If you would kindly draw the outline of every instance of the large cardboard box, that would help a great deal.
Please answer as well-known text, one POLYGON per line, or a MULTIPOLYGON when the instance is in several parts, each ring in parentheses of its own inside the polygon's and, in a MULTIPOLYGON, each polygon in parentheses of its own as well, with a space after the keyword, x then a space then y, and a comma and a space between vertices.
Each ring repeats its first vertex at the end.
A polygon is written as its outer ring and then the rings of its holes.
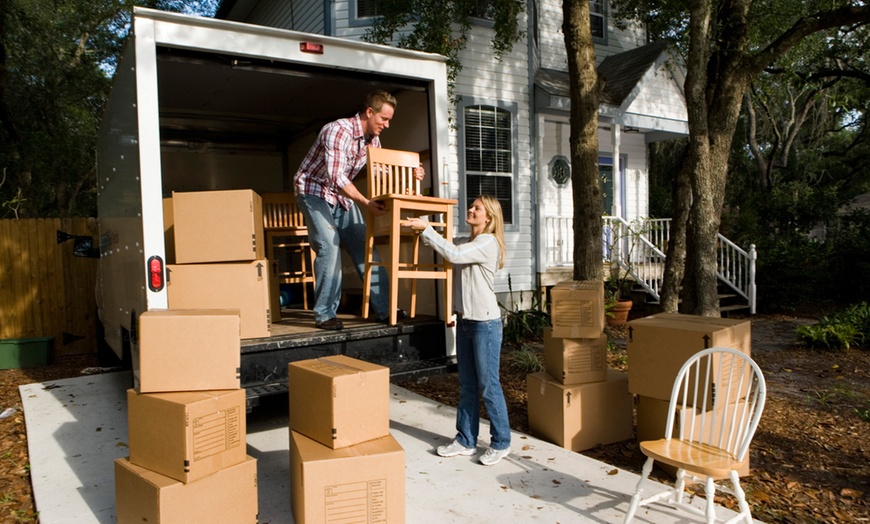
POLYGON ((248 456, 245 461, 221 470, 199 480, 186 484, 148 469, 134 465, 126 458, 119 458, 114 462, 117 524, 187 524, 196 523, 223 524, 256 523, 258 513, 257 460, 248 456))
MULTIPOLYGON (((751 348, 751 325, 750 320, 717 318, 673 313, 662 313, 638 319, 629 322, 627 343, 629 390, 635 394, 662 400, 670 400, 674 382, 681 366, 697 352, 710 347, 722 347, 733 348, 749 355, 751 348)), ((712 408, 714 395, 723 393, 713 384, 708 392, 706 409, 712 408)), ((739 401, 738 385, 734 383, 730 402, 739 401)), ((718 367, 714 367, 714 373, 718 373, 718 367)), ((704 398, 701 391, 698 398, 704 398)), ((706 364, 702 362, 703 370, 706 364)))
POLYGON ((597 338, 602 334, 605 324, 604 301, 604 284, 600 281, 566 281, 556 284, 550 291, 552 330, 552 336, 560 338, 597 338))
POLYGON ((602 334, 598 338, 586 339, 556 338, 552 336, 551 328, 544 328, 544 362, 547 373, 564 384, 575 384, 604 381, 607 377, 607 336, 602 334))
POLYGON ((235 389, 240 388, 240 319, 238 310, 195 309, 191 310, 154 310, 143 312, 138 319, 139 344, 133 346, 132 356, 134 385, 140 393, 206 390, 235 389))
POLYGON ((172 200, 175 247, 175 260, 177 264, 245 261, 265 259, 262 198, 252 190, 225 190, 221 191, 173 192, 172 200))
POLYGON ((566 386, 545 372, 534 373, 527 376, 528 418, 530 431, 537 436, 564 448, 580 452, 594 447, 630 439, 633 435, 633 398, 628 392, 626 374, 609 368, 606 381, 566 386))
POLYGON ((389 432, 389 368, 342 355, 293 362, 288 365, 289 407, 289 428, 332 448, 339 448, 386 436, 389 432))
POLYGON ((127 392, 130 460, 133 464, 152 470, 182 482, 188 483, 244 461, 246 457, 246 398, 244 389, 195 392, 152 393, 140 394, 130 388, 127 392))
POLYGON ((237 309, 240 313, 240 335, 242 339, 269 337, 271 320, 270 305, 270 279, 267 259, 250 262, 215 264, 179 264, 167 266, 167 291, 168 305, 170 309, 201 309, 205 308, 228 309, 237 309))
POLYGON ((336 524, 348 522, 361 522, 384 524, 405 523, 405 459, 404 450, 396 440, 390 435, 340 449, 332 449, 297 432, 290 431, 290 492, 293 516, 295 524, 336 524))
MULTIPOLYGON (((639 395, 636 399, 636 412, 637 428, 636 433, 638 442, 650 440, 658 440, 664 438, 668 414, 669 402, 639 395)), ((710 425, 715 418, 720 420, 724 416, 729 421, 736 411, 739 418, 746 406, 746 400, 737 403, 721 406, 715 412, 711 409, 702 412, 699 408, 686 407, 686 410, 695 410, 693 435, 697 438, 701 435, 702 424, 705 429, 704 438, 708 439, 710 425)), ((681 405, 678 405, 675 412, 675 418, 673 432, 674 438, 678 438, 680 430, 684 422, 691 418, 691 414, 684 413, 681 405)), ((738 471, 739 476, 744 477, 750 475, 749 454, 748 452, 742 466, 738 471)), ((676 468, 657 462, 655 464, 674 478, 676 474, 676 468)), ((715 440, 720 438, 722 432, 717 432, 711 437, 715 440)))

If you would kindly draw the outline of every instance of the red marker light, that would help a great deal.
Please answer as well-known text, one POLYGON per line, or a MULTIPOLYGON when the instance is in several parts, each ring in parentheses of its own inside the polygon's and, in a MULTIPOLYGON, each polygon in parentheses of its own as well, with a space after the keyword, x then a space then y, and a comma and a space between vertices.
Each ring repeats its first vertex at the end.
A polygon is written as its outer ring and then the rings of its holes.
POLYGON ((161 258, 153 255, 148 261, 148 279, 149 289, 152 291, 158 291, 162 290, 164 285, 163 272, 163 262, 161 258))
POLYGON ((324 50, 324 46, 322 44, 318 44, 309 42, 301 42, 300 45, 300 52, 306 53, 323 54, 324 50))

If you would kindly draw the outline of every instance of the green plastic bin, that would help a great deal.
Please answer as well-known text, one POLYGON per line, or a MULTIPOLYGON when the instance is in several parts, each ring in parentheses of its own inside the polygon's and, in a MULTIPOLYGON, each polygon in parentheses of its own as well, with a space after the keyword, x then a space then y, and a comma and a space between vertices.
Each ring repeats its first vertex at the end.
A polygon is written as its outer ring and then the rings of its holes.
POLYGON ((51 361, 54 337, 39 337, 35 338, 0 339, 0 369, 13 369, 39 367, 48 365, 51 361))

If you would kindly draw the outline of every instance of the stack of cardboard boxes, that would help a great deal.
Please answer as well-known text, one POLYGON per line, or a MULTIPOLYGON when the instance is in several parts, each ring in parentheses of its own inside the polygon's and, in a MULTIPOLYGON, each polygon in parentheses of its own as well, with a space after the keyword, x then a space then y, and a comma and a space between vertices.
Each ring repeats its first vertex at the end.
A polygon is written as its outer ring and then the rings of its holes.
POLYGON ((607 336, 603 334, 604 324, 604 290, 602 282, 586 281, 569 281, 558 284, 551 289, 551 310, 552 328, 545 329, 544 349, 545 371, 531 374, 527 378, 528 416, 530 431, 538 436, 567 449, 579 451, 632 438, 633 407, 626 374, 609 368, 607 364, 607 336))
POLYGON ((386 524, 405 522, 405 459, 403 447, 389 434, 389 368, 340 355, 289 363, 288 367, 291 501, 294 520, 297 524, 313 523, 374 522, 386 524))
MULTIPOLYGON (((675 379, 682 365, 697 352, 710 347, 727 347, 736 349, 749 355, 751 346, 750 320, 717 318, 673 313, 661 313, 638 319, 629 322, 627 342, 628 356, 628 390, 636 396, 637 428, 637 441, 662 439, 665 435, 667 412, 675 379)), ((728 399, 729 406, 719 409, 740 409, 740 403, 744 401, 736 391, 737 385, 731 385, 733 392, 722 391, 713 384, 705 396, 702 391, 698 398, 707 398, 707 404, 703 406, 694 406, 688 401, 687 409, 694 409, 695 413, 693 417, 696 435, 705 419, 704 427, 709 427, 711 418, 721 414, 713 411, 713 397, 720 394, 720 399, 728 399)), ((678 435, 682 420, 686 418, 678 407, 673 431, 678 435)), ((739 473, 742 477, 750 473, 748 456, 739 473)), ((658 466, 671 475, 675 475, 675 469, 663 466, 657 462, 658 466)))
POLYGON ((240 319, 238 310, 154 310, 139 315, 138 345, 133 348, 134 388, 127 391, 129 457, 115 460, 116 511, 118 523, 148 523, 159 524, 201 522, 233 524, 257 522, 258 507, 256 460, 246 454, 245 390, 240 388, 240 319))
MULTIPOLYGON (((278 300, 277 281, 270 277, 271 268, 265 257, 262 198, 252 190, 228 190, 223 191, 177 192, 164 201, 164 226, 166 233, 167 254, 167 296, 169 309, 214 308, 232 308, 241 311, 241 339, 269 337, 273 311, 273 299, 278 300)), ((278 315, 281 308, 275 307, 274 314, 278 315)))

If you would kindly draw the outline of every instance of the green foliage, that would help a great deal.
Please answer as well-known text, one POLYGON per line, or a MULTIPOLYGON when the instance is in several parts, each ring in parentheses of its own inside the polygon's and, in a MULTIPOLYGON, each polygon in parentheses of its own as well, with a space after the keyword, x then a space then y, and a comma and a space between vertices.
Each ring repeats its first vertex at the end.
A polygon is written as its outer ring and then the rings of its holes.
POLYGON ((549 313, 540 309, 538 302, 534 298, 529 309, 523 309, 523 301, 521 296, 519 302, 514 301, 511 278, 509 273, 508 278, 509 295, 514 309, 508 309, 502 303, 498 304, 505 312, 503 332, 503 341, 510 344, 526 341, 543 339, 543 328, 551 326, 551 319, 549 313))
POLYGON ((532 347, 525 344, 510 353, 510 366, 517 371, 523 374, 529 374, 544 371, 545 367, 542 361, 542 355, 532 347))
POLYGON ((825 349, 848 349, 854 346, 862 347, 866 342, 870 341, 870 304, 863 302, 851 306, 833 315, 824 317, 816 324, 798 327, 796 331, 800 341, 805 345, 809 347, 825 349))
POLYGON ((852 412, 865 422, 870 422, 870 409, 864 408, 855 408, 852 412))

